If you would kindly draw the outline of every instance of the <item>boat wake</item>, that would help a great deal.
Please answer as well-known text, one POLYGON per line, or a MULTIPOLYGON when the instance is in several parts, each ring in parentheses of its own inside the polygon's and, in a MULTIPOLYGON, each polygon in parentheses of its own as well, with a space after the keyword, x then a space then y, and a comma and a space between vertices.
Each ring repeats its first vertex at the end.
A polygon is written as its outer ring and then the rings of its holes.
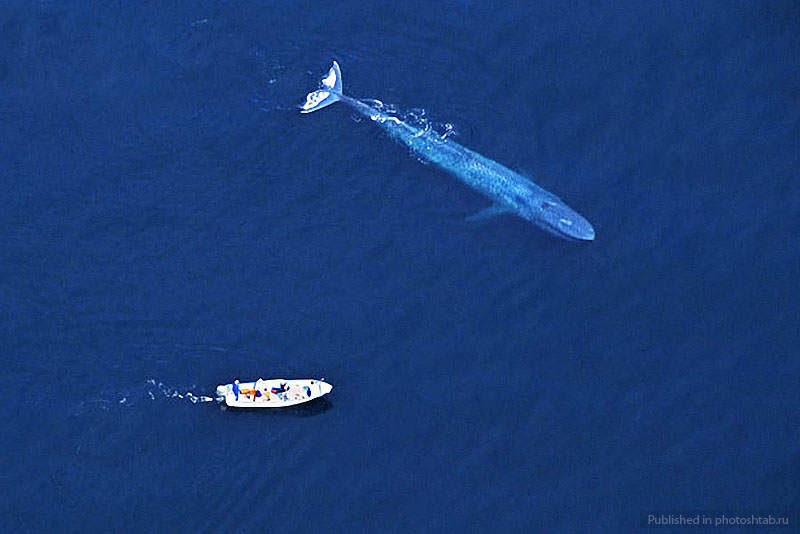
POLYGON ((160 381, 151 378, 138 387, 120 392, 98 391, 94 397, 83 400, 70 412, 76 416, 94 412, 106 412, 116 408, 124 408, 145 403, 162 402, 166 399, 173 399, 197 404, 213 402, 213 398, 206 395, 195 393, 197 386, 193 385, 187 388, 169 386, 160 381))
MULTIPOLYGON (((147 384, 152 387, 147 389, 150 400, 155 400, 160 397, 187 400, 195 404, 215 401, 212 397, 194 394, 191 390, 196 388, 196 385, 192 385, 191 388, 184 393, 180 393, 181 390, 167 386, 162 382, 156 383, 156 379, 148 379, 147 384), (155 389, 160 395, 154 394, 152 389, 155 389)), ((123 397, 119 402, 121 405, 127 403, 127 398, 123 397)))

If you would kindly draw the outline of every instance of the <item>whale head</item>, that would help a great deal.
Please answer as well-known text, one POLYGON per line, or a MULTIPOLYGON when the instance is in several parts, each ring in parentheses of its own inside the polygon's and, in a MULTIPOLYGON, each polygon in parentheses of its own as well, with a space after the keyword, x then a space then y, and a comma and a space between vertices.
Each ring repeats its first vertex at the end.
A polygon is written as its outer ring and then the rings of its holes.
POLYGON ((593 241, 595 237, 595 231, 591 224, 584 218, 555 197, 546 199, 539 199, 531 206, 526 218, 552 234, 569 240, 586 241, 593 241))

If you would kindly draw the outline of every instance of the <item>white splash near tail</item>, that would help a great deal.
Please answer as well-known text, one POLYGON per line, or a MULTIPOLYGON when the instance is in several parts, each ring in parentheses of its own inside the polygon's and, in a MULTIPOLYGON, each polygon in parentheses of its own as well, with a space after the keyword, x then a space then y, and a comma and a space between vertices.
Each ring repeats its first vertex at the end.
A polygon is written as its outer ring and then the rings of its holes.
POLYGON ((338 101, 342 94, 342 80, 340 68, 337 62, 334 61, 328 73, 321 81, 321 88, 308 94, 305 103, 300 106, 302 113, 309 113, 321 109, 338 101))

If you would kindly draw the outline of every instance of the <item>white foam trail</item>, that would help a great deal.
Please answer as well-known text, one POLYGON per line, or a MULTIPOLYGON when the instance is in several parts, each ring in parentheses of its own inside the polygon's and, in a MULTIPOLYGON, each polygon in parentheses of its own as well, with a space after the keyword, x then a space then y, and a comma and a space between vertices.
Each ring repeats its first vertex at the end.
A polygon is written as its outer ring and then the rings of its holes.
MULTIPOLYGON (((178 389, 167 386, 162 382, 157 382, 153 379, 149 379, 145 382, 150 385, 155 385, 165 398, 176 398, 190 401, 194 404, 200 403, 213 402, 214 398, 207 396, 194 394, 190 389, 183 394, 178 391, 178 389)), ((148 391, 152 401, 156 399, 152 392, 149 389, 148 391)), ((196 384, 190 387, 195 388, 196 384)))

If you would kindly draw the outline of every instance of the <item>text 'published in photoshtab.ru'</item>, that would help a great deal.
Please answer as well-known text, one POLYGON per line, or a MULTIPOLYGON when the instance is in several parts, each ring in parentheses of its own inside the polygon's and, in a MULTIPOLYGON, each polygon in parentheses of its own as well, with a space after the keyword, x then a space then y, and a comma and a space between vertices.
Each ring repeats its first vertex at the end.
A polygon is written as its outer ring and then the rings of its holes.
POLYGON ((800 511, 745 511, 741 510, 723 511, 698 511, 644 511, 640 517, 640 527, 649 528, 708 528, 753 527, 758 529, 771 528, 786 528, 795 529, 800 527, 800 511))

